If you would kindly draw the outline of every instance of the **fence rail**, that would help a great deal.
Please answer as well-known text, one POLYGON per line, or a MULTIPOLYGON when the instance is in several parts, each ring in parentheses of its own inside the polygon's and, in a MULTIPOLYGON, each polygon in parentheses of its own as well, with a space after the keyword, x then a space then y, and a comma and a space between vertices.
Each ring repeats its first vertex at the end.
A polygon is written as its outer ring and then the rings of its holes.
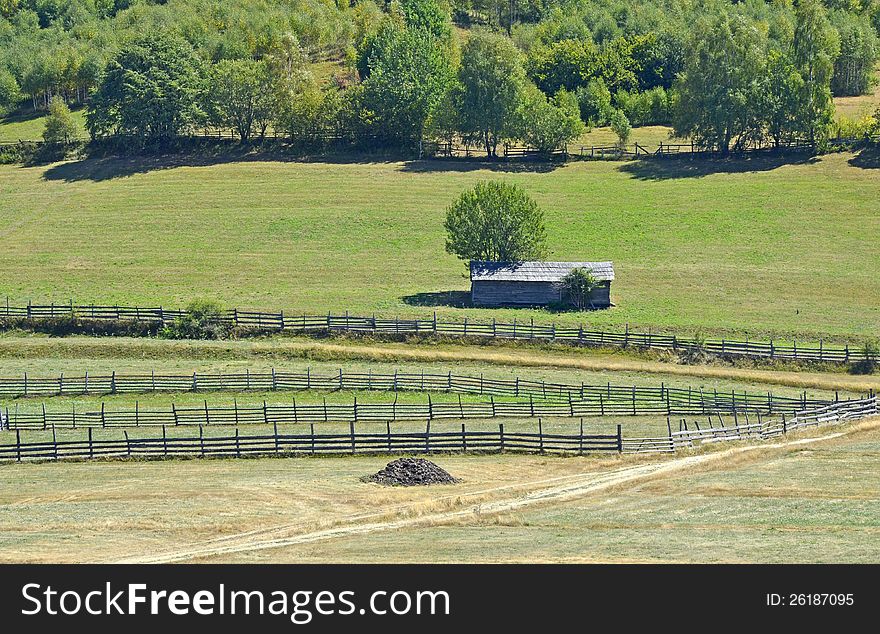
MULTIPOLYGON (((719 425, 713 425, 711 418, 701 426, 699 421, 681 421, 679 431, 670 431, 666 444, 673 452, 676 448, 691 447, 696 443, 705 443, 734 440, 759 439, 769 439, 802 429, 828 424, 834 424, 863 418, 880 414, 877 397, 872 395, 864 399, 840 402, 796 412, 793 416, 788 417, 784 414, 779 418, 764 421, 759 414, 757 421, 737 422, 733 425, 724 425, 723 420, 719 419, 719 425)), ((637 440, 660 440, 658 439, 634 439, 624 443, 624 451, 639 452, 641 448, 637 440)), ((651 446, 646 444, 646 450, 651 446)))
POLYGON ((236 426, 234 436, 205 436, 203 425, 199 425, 199 437, 169 437, 164 424, 161 437, 133 438, 124 429, 122 438, 94 440, 92 427, 85 428, 83 439, 58 441, 54 431, 52 441, 22 442, 19 429, 15 430, 15 442, 0 445, 0 461, 56 460, 67 459, 178 457, 182 456, 221 457, 265 456, 272 455, 297 456, 325 454, 359 454, 458 452, 505 452, 582 454, 592 452, 649 453, 670 453, 679 448, 693 446, 694 442, 771 438, 797 429, 858 419, 879 414, 877 396, 858 401, 842 402, 801 412, 784 422, 750 423, 728 427, 671 432, 667 438, 622 438, 622 425, 617 425, 617 434, 584 435, 582 422, 579 434, 544 434, 540 418, 537 432, 506 432, 500 423, 497 431, 468 431, 464 422, 460 431, 431 432, 429 420, 424 432, 392 432, 388 421, 384 433, 365 433, 356 431, 354 422, 350 422, 349 433, 316 433, 312 423, 308 434, 280 434, 275 423, 272 434, 242 435, 236 426))
POLYGON ((183 456, 220 457, 266 456, 271 455, 298 456, 326 454, 357 454, 463 452, 494 453, 506 452, 583 454, 590 452, 620 452, 622 447, 621 427, 612 435, 556 434, 544 434, 540 426, 537 433, 506 432, 502 423, 496 431, 472 431, 462 424, 461 431, 438 432, 427 429, 423 432, 392 432, 389 424, 385 433, 358 433, 352 423, 349 433, 315 433, 313 425, 309 434, 279 434, 276 426, 273 434, 243 435, 236 428, 234 436, 206 436, 202 427, 198 437, 169 437, 166 428, 162 427, 162 437, 130 438, 127 431, 118 439, 93 439, 92 428, 86 429, 84 439, 75 440, 36 442, 22 442, 17 431, 15 444, 0 445, 0 461, 57 460, 65 459, 179 457, 183 456))
POLYGON ((669 413, 735 411, 757 411, 766 412, 793 411, 832 402, 827 400, 807 398, 806 391, 799 397, 787 397, 764 393, 675 388, 662 384, 658 386, 566 384, 517 378, 507 380, 446 373, 401 373, 345 372, 342 368, 331 374, 313 373, 310 368, 303 372, 288 372, 272 370, 268 372, 167 374, 126 374, 122 373, 70 375, 60 374, 56 377, 33 377, 25 373, 20 377, 0 377, 0 395, 13 398, 23 397, 121 394, 126 393, 244 391, 325 391, 442 392, 486 396, 528 398, 567 403, 571 401, 611 406, 666 408, 669 413))
MULTIPOLYGON (((246 311, 234 309, 219 314, 217 321, 235 328, 308 334, 320 334, 340 332, 396 336, 411 335, 490 338, 564 343, 573 345, 614 348, 632 348, 681 352, 703 352, 724 357, 740 357, 836 363, 849 363, 876 359, 876 354, 865 348, 851 348, 848 344, 841 346, 827 345, 823 342, 803 344, 771 341, 697 339, 663 334, 630 331, 628 327, 622 332, 609 332, 576 327, 565 327, 527 322, 502 323, 497 321, 442 321, 434 314, 432 319, 395 319, 346 315, 299 315, 283 312, 246 311)), ((185 310, 171 310, 160 307, 135 307, 61 304, 13 306, 0 304, 0 320, 38 320, 76 317, 89 320, 144 321, 165 324, 188 314, 185 310)))

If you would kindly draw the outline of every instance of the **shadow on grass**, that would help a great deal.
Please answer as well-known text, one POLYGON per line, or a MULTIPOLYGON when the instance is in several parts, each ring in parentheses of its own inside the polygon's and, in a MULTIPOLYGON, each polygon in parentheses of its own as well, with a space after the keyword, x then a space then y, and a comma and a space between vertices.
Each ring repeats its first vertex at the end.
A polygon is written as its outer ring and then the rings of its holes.
POLYGON ((623 165, 619 170, 641 180, 654 181, 687 178, 698 178, 716 174, 748 173, 770 171, 786 165, 808 165, 818 161, 817 157, 805 153, 795 154, 782 154, 769 152, 736 157, 721 158, 703 157, 659 158, 636 160, 623 165))
POLYGON ((450 290, 448 291, 419 293, 402 297, 402 301, 407 305, 425 307, 447 307, 466 308, 472 306, 471 299, 471 295, 469 291, 460 291, 450 290))
POLYGON ((496 172, 513 173, 548 173, 565 166, 566 162, 555 160, 551 161, 531 160, 506 160, 502 159, 494 160, 474 158, 462 159, 431 159, 406 161, 401 171, 414 173, 469 172, 480 170, 488 170, 496 172))
POLYGON ((880 146, 876 145, 867 145, 860 150, 858 153, 847 162, 852 166, 865 169, 880 169, 880 146))
POLYGON ((302 154, 279 148, 269 150, 262 148, 255 150, 254 146, 242 145, 235 143, 218 150, 209 146, 205 148, 205 152, 191 150, 187 153, 172 152, 124 156, 113 155, 95 156, 53 166, 42 175, 45 180, 70 182, 81 181, 104 181, 157 171, 186 167, 206 167, 231 163, 254 162, 315 163, 351 164, 374 164, 395 162, 399 159, 378 156, 350 153, 319 155, 302 154))

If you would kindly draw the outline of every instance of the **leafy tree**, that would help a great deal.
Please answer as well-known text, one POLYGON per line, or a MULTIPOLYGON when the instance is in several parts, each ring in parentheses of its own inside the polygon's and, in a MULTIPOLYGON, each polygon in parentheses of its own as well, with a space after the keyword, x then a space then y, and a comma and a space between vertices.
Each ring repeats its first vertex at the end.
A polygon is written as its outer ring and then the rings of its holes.
POLYGON ((731 17, 724 13, 710 20, 702 20, 696 27, 688 63, 678 85, 679 95, 674 115, 675 135, 693 138, 698 145, 728 153, 733 140, 742 145, 753 136, 756 126, 760 125, 760 105, 764 78, 764 41, 756 27, 741 16, 731 17))
POLYGON ((478 32, 471 35, 463 46, 461 65, 458 78, 462 91, 458 98, 460 121, 460 130, 466 138, 477 139, 484 145, 488 157, 497 157, 497 145, 502 139, 516 137, 516 114, 521 104, 523 89, 526 80, 519 53, 509 39, 489 33, 478 32))
POLYGON ((595 277, 590 270, 578 267, 571 270, 561 281, 561 285, 564 297, 577 309, 582 310, 588 307, 593 308, 592 293, 602 284, 595 277))
POLYGON ((464 260, 497 261, 521 261, 542 259, 546 252, 546 231, 544 225, 544 213, 534 200, 522 189, 516 185, 498 181, 478 182, 473 188, 462 193, 456 201, 447 209, 445 227, 447 232, 446 251, 464 260))
POLYGON ((803 86, 803 79, 788 54, 775 49, 768 52, 767 67, 767 79, 763 96, 763 116, 768 134, 777 148, 786 140, 794 136, 798 128, 797 118, 803 86))
POLYGON ((251 60, 222 60, 212 68, 209 98, 212 121, 219 126, 235 129, 242 142, 247 142, 255 132, 262 138, 277 109, 275 81, 266 62, 251 60))
POLYGON ((839 35, 840 55, 835 59, 831 87, 832 93, 836 96, 849 96, 868 93, 874 79, 875 63, 878 57, 878 39, 873 27, 865 18, 843 11, 833 13, 833 23, 839 35))
POLYGON ((378 135, 392 142, 407 145, 421 143, 427 120, 446 92, 453 75, 445 47, 426 30, 399 26, 389 23, 378 35, 370 61, 370 73, 364 84, 363 104, 376 115, 374 128, 378 135))
POLYGON ((616 109, 611 116, 610 125, 612 130, 618 138, 618 144, 621 149, 624 149, 628 143, 632 132, 632 127, 629 120, 624 112, 620 109, 616 109))
POLYGON ((143 140, 154 139, 169 139, 202 121, 204 114, 200 107, 203 90, 202 66, 191 46, 178 37, 165 32, 158 32, 140 38, 123 48, 109 64, 98 90, 93 98, 86 116, 88 130, 93 137, 111 134, 126 134, 143 140))
POLYGON ((233 128, 243 142, 247 142, 253 134, 259 134, 261 138, 266 136, 266 129, 277 111, 275 78, 270 74, 270 68, 267 62, 247 59, 223 60, 214 65, 211 74, 210 103, 211 119, 218 127, 233 128))
POLYGON ((799 131, 807 135, 810 142, 815 144, 826 137, 833 119, 834 108, 830 86, 834 63, 839 51, 839 44, 837 34, 829 22, 824 8, 819 0, 800 0, 795 11, 796 22, 793 45, 794 62, 803 79, 798 116, 799 131))
POLYGON ((22 95, 20 91, 19 86, 14 75, 4 68, 0 68, 0 117, 4 115, 15 108, 22 99, 22 95))
POLYGON ((565 146, 585 132, 585 126, 581 120, 577 100, 573 93, 562 90, 549 100, 535 85, 529 84, 524 92, 524 98, 520 106, 520 140, 546 154, 565 146))
POLYGON ((68 145, 77 137, 77 127, 69 109, 64 99, 59 96, 54 96, 50 102, 49 113, 46 119, 45 126, 42 136, 44 141, 48 144, 53 145, 68 145))
POLYGON ((685 62, 686 39, 682 34, 669 30, 658 32, 652 32, 634 39, 630 55, 633 61, 639 89, 643 91, 656 87, 661 87, 667 90, 671 88, 677 77, 684 70, 685 62))
POLYGON ((577 96, 579 103, 582 121, 594 126, 601 126, 607 123, 613 112, 611 93, 601 78, 596 78, 589 81, 586 86, 577 89, 577 96))

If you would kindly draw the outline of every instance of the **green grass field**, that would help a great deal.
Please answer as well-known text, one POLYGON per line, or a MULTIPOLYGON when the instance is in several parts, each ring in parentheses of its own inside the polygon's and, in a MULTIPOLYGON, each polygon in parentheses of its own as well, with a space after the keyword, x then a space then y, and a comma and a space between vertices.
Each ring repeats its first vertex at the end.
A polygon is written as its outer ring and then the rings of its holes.
POLYGON ((215 297, 233 305, 301 311, 428 315, 435 309, 443 317, 511 320, 516 318, 621 328, 625 322, 641 328, 799 335, 808 338, 875 335, 880 325, 880 263, 872 236, 880 235, 880 218, 876 211, 880 181, 871 157, 836 154, 813 160, 702 162, 571 163, 561 167, 430 162, 234 162, 195 166, 186 159, 122 159, 90 160, 39 167, 0 166, 0 232, 7 247, 0 254, 0 293, 17 299, 182 305, 195 296, 215 297), (532 310, 480 310, 455 307, 469 287, 463 264, 444 252, 443 213, 458 192, 486 177, 521 183, 546 209, 551 259, 612 259, 615 263, 614 308, 589 314, 554 314, 532 310))

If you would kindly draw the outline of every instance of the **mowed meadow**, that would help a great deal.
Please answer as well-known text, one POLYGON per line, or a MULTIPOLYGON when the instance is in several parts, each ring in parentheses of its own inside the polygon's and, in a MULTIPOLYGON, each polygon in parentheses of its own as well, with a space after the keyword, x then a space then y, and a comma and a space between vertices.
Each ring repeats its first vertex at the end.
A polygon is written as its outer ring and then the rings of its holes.
POLYGON ((563 165, 450 162, 305 162, 257 160, 206 160, 199 165, 186 158, 91 159, 36 167, 0 166, 0 293, 15 302, 65 301, 180 306, 194 297, 217 298, 229 306, 281 309, 293 312, 428 316, 434 311, 446 318, 552 321, 618 329, 627 324, 640 329, 858 340, 880 331, 880 203, 880 163, 865 151, 806 158, 709 161, 571 162, 563 165), (470 286, 462 263, 444 251, 443 213, 457 194, 480 179, 499 178, 520 184, 544 206, 552 260, 614 260, 617 277, 612 289, 613 309, 588 313, 555 314, 541 310, 473 309, 460 306, 470 286))

